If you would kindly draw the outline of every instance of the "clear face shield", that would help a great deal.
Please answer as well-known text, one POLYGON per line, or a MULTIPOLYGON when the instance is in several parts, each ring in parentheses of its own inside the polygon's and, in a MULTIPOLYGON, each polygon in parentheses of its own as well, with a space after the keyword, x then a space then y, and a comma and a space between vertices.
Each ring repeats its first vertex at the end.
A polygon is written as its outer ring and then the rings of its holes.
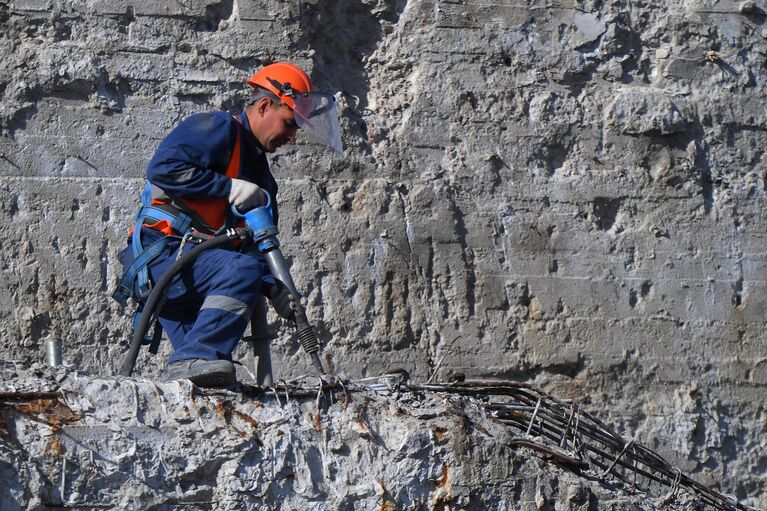
POLYGON ((326 93, 313 92, 309 93, 294 93, 293 98, 295 105, 295 120, 298 126, 315 140, 340 154, 343 152, 335 98, 331 95, 326 93))

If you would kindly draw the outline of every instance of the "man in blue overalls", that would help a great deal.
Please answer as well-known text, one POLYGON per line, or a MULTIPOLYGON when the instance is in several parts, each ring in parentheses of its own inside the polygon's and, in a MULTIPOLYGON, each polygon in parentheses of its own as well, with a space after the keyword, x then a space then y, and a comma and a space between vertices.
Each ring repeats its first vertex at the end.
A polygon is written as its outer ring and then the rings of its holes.
MULTIPOLYGON (((127 270, 117 294, 131 295, 142 305, 153 285, 177 258, 186 234, 213 235, 233 225, 231 205, 243 212, 266 203, 266 192, 271 198, 273 221, 277 225, 278 213, 276 204, 277 184, 270 171, 266 155, 293 141, 299 128, 336 151, 342 152, 333 96, 315 91, 308 76, 299 67, 286 63, 275 63, 262 68, 247 81, 256 93, 242 114, 236 117, 224 112, 194 114, 182 122, 162 141, 148 166, 147 183, 137 220, 121 259, 127 270), (152 258, 147 262, 139 256, 151 247, 152 258)), ((166 373, 168 380, 188 378, 199 386, 214 387, 230 385, 236 381, 231 354, 246 329, 257 302, 263 296, 268 297, 279 316, 291 318, 290 293, 272 278, 263 260, 252 247, 212 248, 202 253, 173 279, 158 319, 173 347, 166 373)))

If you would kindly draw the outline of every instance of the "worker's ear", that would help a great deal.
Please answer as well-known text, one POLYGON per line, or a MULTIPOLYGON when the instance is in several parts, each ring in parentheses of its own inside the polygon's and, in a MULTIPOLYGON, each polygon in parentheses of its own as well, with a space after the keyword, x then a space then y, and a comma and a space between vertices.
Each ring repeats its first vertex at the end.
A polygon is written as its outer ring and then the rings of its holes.
POLYGON ((268 109, 275 104, 273 100, 267 97, 262 97, 257 101, 256 106, 256 110, 259 115, 263 116, 268 109))

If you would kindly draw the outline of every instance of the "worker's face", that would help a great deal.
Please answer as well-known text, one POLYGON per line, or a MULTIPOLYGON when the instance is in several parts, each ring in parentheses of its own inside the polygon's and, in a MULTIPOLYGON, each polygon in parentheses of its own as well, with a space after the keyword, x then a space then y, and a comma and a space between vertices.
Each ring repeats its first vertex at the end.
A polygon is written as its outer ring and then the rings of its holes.
POLYGON ((298 129, 294 116, 293 110, 287 106, 276 103, 267 98, 263 98, 254 105, 256 107, 255 116, 250 120, 251 124, 251 129, 253 133, 267 152, 274 152, 280 147, 294 140, 298 129))

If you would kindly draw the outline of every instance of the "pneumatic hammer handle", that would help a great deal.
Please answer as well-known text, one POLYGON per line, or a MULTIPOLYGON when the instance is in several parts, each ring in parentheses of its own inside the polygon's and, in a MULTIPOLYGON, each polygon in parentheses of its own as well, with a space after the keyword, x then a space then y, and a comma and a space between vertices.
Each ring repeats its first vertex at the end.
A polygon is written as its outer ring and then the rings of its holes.
POLYGON ((313 366, 323 375, 327 374, 321 362, 319 355, 320 344, 315 331, 309 323, 303 306, 300 301, 301 296, 296 287, 280 249, 280 244, 277 237, 278 231, 273 222, 271 211, 271 198, 266 193, 266 203, 245 213, 240 213, 233 205, 232 210, 235 216, 243 219, 251 233, 253 241, 259 251, 264 256, 273 277, 283 283, 293 297, 293 306, 295 322, 300 343, 304 349, 311 357, 313 366))

